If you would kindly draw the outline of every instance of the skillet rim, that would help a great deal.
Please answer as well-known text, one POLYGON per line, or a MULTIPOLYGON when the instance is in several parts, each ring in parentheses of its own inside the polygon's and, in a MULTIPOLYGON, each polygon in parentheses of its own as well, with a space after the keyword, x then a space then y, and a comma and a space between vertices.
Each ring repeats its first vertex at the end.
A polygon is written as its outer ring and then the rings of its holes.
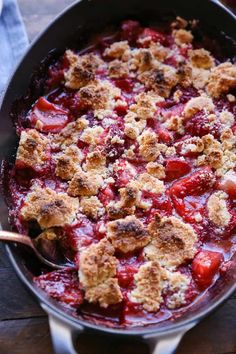
MULTIPOLYGON (((87 329, 98 330, 104 333, 110 333, 120 335, 145 336, 145 335, 166 336, 182 331, 186 330, 192 327, 204 317, 206 316, 226 301, 231 294, 236 290, 236 282, 230 286, 228 290, 221 295, 220 298, 209 307, 186 320, 181 321, 176 324, 174 322, 166 325, 166 326, 158 328, 158 324, 151 324, 148 326, 140 326, 124 328, 109 327, 99 324, 94 324, 88 320, 76 318, 62 310, 57 306, 56 301, 52 300, 38 290, 40 289, 35 286, 33 282, 29 280, 21 268, 23 267, 22 262, 15 253, 14 246, 5 245, 5 249, 16 273, 26 287, 37 299, 42 307, 45 305, 48 307, 50 314, 58 318, 63 322, 72 326, 79 330, 87 329)), ((58 20, 84 0, 77 0, 77 1, 68 6, 54 18, 44 30, 40 32, 32 42, 19 62, 16 68, 13 72, 0 99, 0 112, 1 112, 4 101, 15 75, 29 53, 37 44, 40 38, 46 34, 46 33, 58 20)), ((209 0, 209 2, 214 4, 220 8, 230 16, 231 16, 236 24, 236 15, 232 13, 229 9, 217 0, 209 0)))

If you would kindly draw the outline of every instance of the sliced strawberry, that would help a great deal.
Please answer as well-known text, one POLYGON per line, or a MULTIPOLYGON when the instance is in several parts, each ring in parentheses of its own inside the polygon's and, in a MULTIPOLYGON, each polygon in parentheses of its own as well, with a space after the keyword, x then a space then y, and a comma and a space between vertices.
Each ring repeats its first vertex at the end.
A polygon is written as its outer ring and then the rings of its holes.
POLYGON ((58 132, 65 127, 69 120, 68 115, 68 111, 59 107, 56 105, 50 102, 46 99, 44 97, 40 97, 32 109, 29 116, 32 125, 42 132, 58 132))
POLYGON ((227 173, 220 182, 218 186, 218 188, 226 192, 230 197, 231 198, 236 198, 236 173, 234 172, 230 172, 232 173, 227 173))
POLYGON ((136 169, 129 163, 123 160, 120 160, 118 165, 119 167, 116 173, 116 185, 120 188, 125 187, 128 183, 131 180, 135 177, 136 173, 136 169))
POLYGON ((122 78, 124 79, 118 79, 114 80, 115 85, 122 90, 128 93, 131 93, 133 89, 134 84, 132 80, 127 78, 122 78))
POLYGON ((110 202, 114 200, 115 198, 115 193, 112 186, 108 184, 105 188, 103 188, 100 190, 98 198, 102 203, 105 206, 110 202))
POLYGON ((138 21, 128 20, 123 22, 122 21, 121 30, 121 38, 130 42, 130 43, 134 43, 136 41, 138 34, 140 31, 140 25, 138 21))
POLYGON ((144 28, 143 30, 138 37, 138 42, 142 43, 144 38, 150 38, 150 41, 154 42, 158 42, 162 44, 165 44, 166 42, 166 36, 162 33, 151 28, 144 28))
POLYGON ((162 194, 160 195, 147 191, 143 191, 141 196, 142 200, 152 205, 152 208, 150 212, 148 210, 149 215, 147 216, 150 223, 153 217, 157 212, 161 215, 171 215, 173 208, 170 197, 166 194, 162 194))
POLYGON ((167 181, 177 179, 185 175, 191 171, 191 165, 187 162, 183 160, 176 158, 172 158, 167 161, 165 170, 166 174, 166 177, 167 181))
POLYGON ((204 215, 205 205, 207 197, 206 195, 202 196, 187 196, 182 199, 180 198, 173 198, 173 203, 176 210, 179 215, 187 222, 192 223, 196 223, 196 218, 195 218, 197 214, 204 215))
POLYGON ((199 288, 204 289, 208 287, 212 284, 214 276, 216 275, 223 260, 223 256, 220 252, 216 252, 205 250, 201 250, 195 257, 192 264, 192 271, 193 277, 199 287, 199 288))
POLYGON ((185 131, 193 136, 197 136, 201 137, 208 134, 212 134, 215 138, 219 138, 220 133, 221 129, 221 125, 219 121, 217 120, 214 122, 210 122, 208 118, 205 114, 204 111, 199 111, 201 112, 196 113, 192 118, 188 119, 185 125, 185 131))
POLYGON ((163 127, 160 127, 157 132, 158 134, 158 139, 160 143, 169 144, 173 141, 173 133, 171 132, 167 129, 163 127))
POLYGON ((119 283, 120 286, 125 288, 129 287, 132 283, 133 282, 134 274, 137 273, 138 267, 131 264, 130 266, 129 264, 127 265, 122 267, 122 266, 119 267, 117 272, 117 276, 119 283))
POLYGON ((206 167, 200 169, 189 176, 185 177, 173 184, 171 188, 170 189, 170 193, 172 197, 183 198, 186 196, 193 195, 200 195, 212 188, 215 182, 215 177, 213 173, 210 168, 211 167, 206 167))

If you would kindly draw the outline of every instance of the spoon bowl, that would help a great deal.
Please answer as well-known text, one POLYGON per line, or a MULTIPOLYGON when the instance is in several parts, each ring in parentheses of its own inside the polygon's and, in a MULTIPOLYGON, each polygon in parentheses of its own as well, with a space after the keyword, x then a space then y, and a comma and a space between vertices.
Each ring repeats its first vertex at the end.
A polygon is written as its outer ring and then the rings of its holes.
POLYGON ((0 241, 7 242, 11 242, 15 243, 22 244, 31 248, 37 258, 43 263, 49 267, 53 268, 54 269, 63 269, 68 268, 72 266, 72 264, 69 264, 66 260, 62 263, 60 264, 53 262, 45 257, 38 249, 38 244, 37 239, 32 239, 28 236, 19 234, 14 232, 0 230, 0 241))

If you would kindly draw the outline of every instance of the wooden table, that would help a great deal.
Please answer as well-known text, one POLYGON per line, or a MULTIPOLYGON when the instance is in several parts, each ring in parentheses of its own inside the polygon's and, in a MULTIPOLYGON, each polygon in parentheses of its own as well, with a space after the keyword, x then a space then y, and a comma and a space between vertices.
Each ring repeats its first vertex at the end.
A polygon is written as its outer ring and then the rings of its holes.
MULTIPOLYGON (((0 248, 0 348, 0 354, 53 354, 48 325, 47 317, 29 293, 25 290, 20 282, 17 278, 5 254, 4 250, 0 248)), ((234 294, 220 309, 199 324, 186 335, 178 349, 177 354, 236 354, 236 294, 234 294)), ((41 30, 66 6, 74 1, 69 0, 19 0, 20 7, 30 40, 41 30)), ((96 336, 96 338, 84 337, 80 338, 80 354, 147 354, 147 349, 141 345, 136 345, 130 341, 125 343, 118 342, 114 343, 103 339, 96 336)))

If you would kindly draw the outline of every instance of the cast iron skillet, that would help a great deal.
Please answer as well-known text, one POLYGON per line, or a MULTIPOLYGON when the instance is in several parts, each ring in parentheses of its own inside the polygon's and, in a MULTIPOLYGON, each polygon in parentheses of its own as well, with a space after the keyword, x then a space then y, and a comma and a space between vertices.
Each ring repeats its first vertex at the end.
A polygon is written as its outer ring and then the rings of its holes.
MULTIPOLYGON (((157 20, 170 13, 181 16, 187 19, 198 19, 216 34, 224 31, 226 36, 236 39, 236 17, 215 0, 195 0, 194 2, 186 0, 118 0, 81 0, 72 5, 57 18, 33 43, 19 65, 11 79, 3 99, 0 114, 0 159, 10 161, 14 155, 17 142, 10 115, 13 101, 26 94, 32 73, 53 48, 63 52, 71 37, 79 42, 82 37, 91 32, 98 33, 108 24, 117 23, 124 19, 134 18, 142 21, 157 20)), ((54 348, 57 354, 75 354, 74 341, 76 335, 84 331, 101 332, 114 335, 140 337, 147 341, 153 353, 158 354, 169 354, 174 352, 183 335, 201 319, 223 302, 236 288, 236 256, 234 269, 218 280, 216 284, 187 310, 183 314, 179 320, 162 322, 157 325, 124 329, 109 328, 100 323, 93 323, 80 319, 64 309, 57 303, 48 297, 34 285, 30 271, 26 266, 24 258, 16 246, 7 246, 6 249, 12 263, 19 277, 31 292, 36 296, 42 307, 48 314, 54 348)), ((8 222, 8 212, 5 202, 0 200, 1 224, 3 229, 9 230, 10 226, 8 222)), ((40 81, 35 88, 36 95, 40 93, 40 81)))

